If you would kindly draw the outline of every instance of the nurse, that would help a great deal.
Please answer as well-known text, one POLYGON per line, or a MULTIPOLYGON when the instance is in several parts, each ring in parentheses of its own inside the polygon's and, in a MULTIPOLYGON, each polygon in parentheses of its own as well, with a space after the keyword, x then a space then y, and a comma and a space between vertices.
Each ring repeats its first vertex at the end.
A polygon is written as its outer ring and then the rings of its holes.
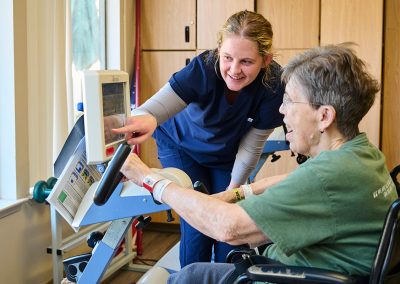
MULTIPOLYGON (((275 127, 282 125, 282 116, 279 112, 285 88, 281 82, 281 67, 273 59, 271 51, 273 34, 271 24, 260 14, 248 11, 242 11, 230 16, 218 34, 217 49, 206 51, 194 58, 186 67, 174 74, 158 92, 133 112, 133 116, 128 119, 126 126, 112 130, 116 133, 124 133, 128 144, 140 144, 153 135, 157 143, 159 159, 163 167, 173 167, 181 169, 187 173, 193 182, 198 181, 203 182, 211 194, 234 188, 244 183, 257 164, 267 138, 275 127)), ((234 247, 203 235, 181 218, 180 262, 182 267, 195 262, 210 262, 213 258, 215 262, 225 262, 226 255, 234 247)), ((236 194, 238 201, 241 194, 236 194)))

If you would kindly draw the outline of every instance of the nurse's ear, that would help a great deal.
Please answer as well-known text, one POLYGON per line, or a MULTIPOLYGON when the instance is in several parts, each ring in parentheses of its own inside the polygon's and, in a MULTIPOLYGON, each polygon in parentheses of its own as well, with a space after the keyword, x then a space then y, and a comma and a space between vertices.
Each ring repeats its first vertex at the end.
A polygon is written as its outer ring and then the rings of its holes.
POLYGON ((267 67, 271 62, 273 58, 273 55, 270 53, 268 53, 264 58, 264 66, 262 67, 267 67))

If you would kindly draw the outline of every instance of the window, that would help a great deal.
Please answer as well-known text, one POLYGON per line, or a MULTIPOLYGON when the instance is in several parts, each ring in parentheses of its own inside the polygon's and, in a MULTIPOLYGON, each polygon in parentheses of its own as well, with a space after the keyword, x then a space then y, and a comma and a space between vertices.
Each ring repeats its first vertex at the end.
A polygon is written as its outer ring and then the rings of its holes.
POLYGON ((98 70, 106 68, 105 67, 105 0, 88 0, 84 1, 80 0, 71 0, 71 23, 72 27, 71 31, 72 73, 73 97, 75 117, 76 119, 80 114, 77 105, 83 101, 82 96, 82 85, 83 75, 85 70, 98 70))
MULTIPOLYGON (((64 13, 65 6, 63 2, 53 1, 36 2, 28 1, 2 0, 0 4, 0 32, 1 36, 0 55, 0 175, 0 210, 26 199, 29 193, 29 188, 38 180, 51 176, 53 159, 53 154, 51 150, 52 130, 51 115, 53 106, 55 102, 50 99, 54 91, 48 82, 53 80, 52 66, 54 62, 53 57, 58 55, 53 45, 53 37, 56 32, 51 24, 54 12, 64 13), (35 137, 30 136, 33 132, 35 137)), ((101 8, 104 15, 105 0, 91 0, 86 2, 95 4, 97 25, 101 25, 100 19, 106 18, 100 14, 101 8)), ((99 45, 97 57, 90 68, 100 68, 101 53, 104 48, 99 45)), ((102 29, 98 29, 99 40, 104 39, 104 20, 102 29)))
MULTIPOLYGON (((52 97, 56 91, 51 87, 58 82, 54 82, 53 65, 57 62, 53 59, 58 56, 53 40, 54 34, 61 34, 52 25, 54 18, 64 20, 59 15, 65 12, 65 2, 74 5, 85 3, 95 9, 90 16, 98 30, 96 39, 99 43, 91 62, 83 67, 90 69, 120 69, 120 8, 119 1, 98 0, 38 1, 27 1, 1 0, 0 5, 0 32, 1 36, 0 55, 0 204, 0 210, 9 204, 14 204, 27 197, 29 189, 36 181, 50 177, 52 173, 52 165, 54 161, 52 149, 54 124, 52 120, 53 106, 58 103, 52 97), (110 45, 106 48, 106 28, 108 36, 113 38, 108 41, 110 45), (107 14, 108 28, 105 21, 105 12, 107 8, 107 14), (109 52, 107 63, 106 50, 109 52)), ((76 110, 76 103, 82 101, 81 96, 80 78, 82 70, 75 61, 72 69, 74 73, 73 85, 75 89, 73 101, 76 110)))

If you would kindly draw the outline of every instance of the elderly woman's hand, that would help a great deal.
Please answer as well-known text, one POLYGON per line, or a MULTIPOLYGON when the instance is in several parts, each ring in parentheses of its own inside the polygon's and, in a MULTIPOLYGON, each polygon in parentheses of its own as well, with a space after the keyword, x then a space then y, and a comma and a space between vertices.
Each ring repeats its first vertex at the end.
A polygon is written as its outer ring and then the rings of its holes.
POLYGON ((150 168, 140 160, 140 159, 135 153, 131 153, 127 158, 124 164, 121 169, 121 171, 125 176, 128 179, 140 186, 143 186, 143 179, 152 172, 150 168))

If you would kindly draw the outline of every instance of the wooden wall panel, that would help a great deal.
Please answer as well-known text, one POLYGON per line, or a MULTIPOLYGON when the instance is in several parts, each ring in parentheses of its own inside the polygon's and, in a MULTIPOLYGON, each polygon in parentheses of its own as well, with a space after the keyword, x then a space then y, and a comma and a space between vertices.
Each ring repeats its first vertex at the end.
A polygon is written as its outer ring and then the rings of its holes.
POLYGON ((273 44, 276 49, 297 48, 311 48, 319 45, 319 0, 257 0, 257 12, 263 15, 266 19, 270 21, 272 25, 274 34, 274 42, 273 44))
MULTIPOLYGON (((383 0, 321 0, 321 45, 342 43, 343 42, 353 42, 357 44, 354 48, 357 53, 367 64, 372 75, 380 81, 381 76, 383 17, 383 0)), ((380 125, 380 94, 378 94, 374 105, 362 121, 360 125, 361 131, 366 131, 372 143, 379 147, 380 125)))
POLYGON ((141 10, 141 48, 147 50, 194 50, 196 47, 196 0, 187 0, 183 1, 179 0, 165 0, 161 1, 157 0, 146 0, 141 2, 142 9, 141 10), (186 42, 185 37, 185 26, 189 27, 189 42, 186 42))
POLYGON ((389 170, 400 163, 400 128, 398 124, 400 120, 400 54, 399 50, 400 42, 400 1, 396 0, 386 0, 386 6, 385 29, 385 39, 384 44, 385 48, 384 57, 384 81, 383 98, 382 133, 382 149, 386 157, 389 170))
POLYGON ((296 55, 301 53, 305 51, 307 49, 277 49, 275 50, 274 51, 274 60, 282 66, 285 66, 289 61, 291 59, 296 55))
POLYGON ((250 11, 254 11, 254 0, 199 0, 197 3, 197 49, 212 49, 216 48, 217 44, 217 33, 228 18, 228 17, 237 12, 246 9, 250 11))

